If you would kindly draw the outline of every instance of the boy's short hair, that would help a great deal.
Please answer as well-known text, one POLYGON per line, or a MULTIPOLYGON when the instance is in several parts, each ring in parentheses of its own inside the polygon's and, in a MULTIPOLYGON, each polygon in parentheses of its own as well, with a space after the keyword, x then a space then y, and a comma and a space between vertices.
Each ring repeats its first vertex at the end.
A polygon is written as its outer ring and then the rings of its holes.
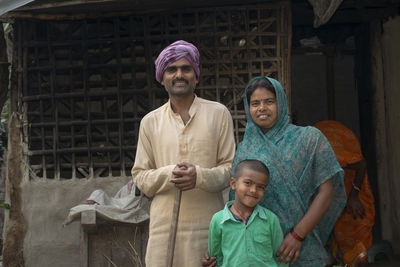
POLYGON ((267 166, 262 162, 258 160, 254 159, 246 159, 244 160, 243 160, 236 165, 234 178, 237 179, 242 175, 242 170, 245 168, 247 168, 254 171, 265 174, 269 177, 269 170, 267 166))

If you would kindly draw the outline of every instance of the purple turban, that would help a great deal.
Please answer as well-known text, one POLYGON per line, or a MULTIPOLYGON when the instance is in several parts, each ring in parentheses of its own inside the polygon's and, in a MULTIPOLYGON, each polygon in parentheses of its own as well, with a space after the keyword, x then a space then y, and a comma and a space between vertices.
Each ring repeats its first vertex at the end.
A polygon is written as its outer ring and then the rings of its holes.
POLYGON ((182 40, 180 40, 173 43, 168 46, 160 53, 158 57, 155 61, 156 75, 156 80, 160 83, 162 82, 164 73, 166 68, 172 63, 182 58, 184 58, 189 61, 193 68, 197 78, 199 78, 200 73, 199 64, 199 59, 200 55, 198 49, 192 44, 182 40))

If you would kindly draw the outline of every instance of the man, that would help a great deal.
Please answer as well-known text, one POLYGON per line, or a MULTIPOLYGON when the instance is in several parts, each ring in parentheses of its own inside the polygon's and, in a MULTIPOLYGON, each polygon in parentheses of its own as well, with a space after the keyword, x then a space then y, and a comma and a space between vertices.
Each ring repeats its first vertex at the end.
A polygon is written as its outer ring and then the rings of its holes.
POLYGON ((199 80, 199 52, 195 46, 187 42, 180 40, 170 45, 163 50, 155 62, 156 68, 156 80, 164 86, 169 95, 169 101, 159 108, 147 114, 141 121, 135 163, 132 170, 133 180, 139 189, 146 195, 153 198, 150 209, 150 230, 146 256, 146 267, 165 267, 167 260, 167 249, 175 194, 175 190, 183 190, 182 194, 174 257, 174 266, 178 267, 187 266, 201 266, 202 255, 207 249, 208 228, 212 215, 223 207, 223 200, 221 191, 229 185, 229 179, 231 175, 231 166, 235 150, 232 119, 228 110, 224 105, 197 97, 194 93, 195 87, 199 80))

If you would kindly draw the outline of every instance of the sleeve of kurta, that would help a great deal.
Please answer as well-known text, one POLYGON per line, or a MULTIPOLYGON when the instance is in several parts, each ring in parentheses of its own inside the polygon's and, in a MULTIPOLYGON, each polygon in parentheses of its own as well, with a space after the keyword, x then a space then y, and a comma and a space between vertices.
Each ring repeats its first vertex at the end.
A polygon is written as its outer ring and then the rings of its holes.
POLYGON ((221 244, 222 238, 222 231, 221 226, 218 219, 217 220, 218 214, 215 214, 212 219, 210 224, 208 242, 209 253, 210 257, 214 257, 215 256, 217 260, 217 266, 222 266, 223 262, 222 248, 221 244))
POLYGON ((152 197, 156 194, 162 191, 173 187, 172 183, 168 182, 172 174, 172 171, 175 167, 175 165, 168 165, 160 168, 156 168, 155 163, 152 145, 146 130, 145 123, 143 120, 140 126, 139 135, 134 165, 131 172, 132 174, 133 181, 138 188, 148 197, 152 197))
POLYGON ((196 165, 197 178, 196 187, 209 192, 217 192, 221 191, 226 188, 229 184, 229 180, 231 176, 232 164, 235 151, 235 144, 233 132, 233 125, 232 118, 228 110, 224 108, 224 112, 222 117, 222 121, 214 126, 218 128, 220 133, 218 142, 217 163, 215 167, 211 168, 204 168, 196 165))
POLYGON ((278 257, 275 257, 276 254, 283 241, 283 233, 280 225, 279 220, 277 216, 271 216, 272 223, 271 225, 272 241, 272 245, 274 258, 279 267, 288 267, 289 265, 290 264, 278 263, 278 257))

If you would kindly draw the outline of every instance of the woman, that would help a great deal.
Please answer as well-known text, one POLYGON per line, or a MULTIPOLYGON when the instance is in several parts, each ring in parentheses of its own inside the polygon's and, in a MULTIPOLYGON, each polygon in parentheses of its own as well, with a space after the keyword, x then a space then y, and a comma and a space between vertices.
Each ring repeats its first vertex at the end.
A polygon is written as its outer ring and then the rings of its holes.
MULTIPOLYGON (((285 238, 278 251, 279 261, 292 263, 292 266, 324 266, 327 255, 324 245, 337 218, 340 214, 345 204, 346 199, 343 181, 343 171, 337 161, 334 153, 328 142, 321 132, 313 127, 299 127, 289 123, 288 107, 285 93, 279 82, 271 78, 257 77, 249 81, 244 97, 247 122, 244 139, 239 145, 235 155, 233 170, 237 163, 245 159, 258 159, 267 165, 270 170, 270 177, 267 189, 260 204, 272 211, 278 216, 285 238)), ((212 259, 205 256, 202 261, 204 266, 211 266, 212 259)), ((232 191, 229 198, 233 199, 234 195, 232 191)))
POLYGON ((355 266, 367 266, 367 252, 372 243, 372 229, 374 222, 375 209, 374 206, 374 198, 368 182, 368 176, 366 170, 366 163, 361 151, 360 145, 358 139, 352 131, 342 124, 336 121, 322 121, 315 125, 327 138, 331 144, 338 160, 340 164, 345 171, 344 181, 348 198, 346 208, 342 213, 334 227, 334 244, 337 245, 341 253, 343 262, 350 267, 355 266))

